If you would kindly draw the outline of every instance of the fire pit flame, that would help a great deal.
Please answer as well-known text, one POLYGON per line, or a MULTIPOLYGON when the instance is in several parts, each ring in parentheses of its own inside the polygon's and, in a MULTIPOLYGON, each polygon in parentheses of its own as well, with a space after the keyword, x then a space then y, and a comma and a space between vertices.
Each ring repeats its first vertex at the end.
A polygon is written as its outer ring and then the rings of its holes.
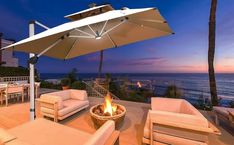
POLYGON ((112 117, 113 115, 116 111, 117 110, 117 106, 116 105, 112 105, 112 99, 109 93, 108 93, 105 98, 104 105, 104 113, 109 113, 112 117))

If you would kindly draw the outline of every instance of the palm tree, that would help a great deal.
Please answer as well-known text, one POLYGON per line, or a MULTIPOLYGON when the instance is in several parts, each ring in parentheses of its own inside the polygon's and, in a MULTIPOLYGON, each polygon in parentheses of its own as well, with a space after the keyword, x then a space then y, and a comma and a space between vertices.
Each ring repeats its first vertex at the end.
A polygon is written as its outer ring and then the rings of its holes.
POLYGON ((209 40, 208 57, 209 75, 209 79, 210 89, 212 105, 218 105, 218 101, 216 85, 215 72, 214 68, 214 64, 215 46, 215 39, 216 21, 216 14, 217 0, 212 0, 211 3, 210 13, 209 24, 209 40))
POLYGON ((102 71, 103 57, 103 50, 101 50, 100 53, 100 60, 98 72, 98 76, 100 79, 102 71))

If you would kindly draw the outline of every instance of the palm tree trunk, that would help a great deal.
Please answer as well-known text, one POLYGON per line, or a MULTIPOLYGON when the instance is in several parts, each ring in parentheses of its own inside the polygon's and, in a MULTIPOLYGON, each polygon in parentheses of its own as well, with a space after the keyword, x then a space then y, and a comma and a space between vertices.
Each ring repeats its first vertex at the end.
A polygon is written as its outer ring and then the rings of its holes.
POLYGON ((100 60, 98 72, 98 76, 100 79, 102 71, 103 57, 103 50, 101 50, 100 53, 100 60))
POLYGON ((218 105, 218 101, 216 85, 215 72, 214 68, 214 64, 215 46, 215 38, 216 20, 216 14, 217 0, 212 0, 211 5, 210 11, 209 26, 209 41, 208 56, 209 74, 209 79, 210 89, 212 105, 218 105))
MULTIPOLYGON (((4 34, 0 33, 0 48, 2 48, 2 35, 4 34)), ((0 51, 0 67, 2 64, 2 51, 0 51)))

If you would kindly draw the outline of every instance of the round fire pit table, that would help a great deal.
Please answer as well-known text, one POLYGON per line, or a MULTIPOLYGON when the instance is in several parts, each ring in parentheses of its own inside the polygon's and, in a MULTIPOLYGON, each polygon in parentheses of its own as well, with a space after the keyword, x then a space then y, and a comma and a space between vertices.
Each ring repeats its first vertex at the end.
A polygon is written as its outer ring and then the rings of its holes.
POLYGON ((98 104, 90 108, 90 112, 91 118, 94 124, 95 128, 99 128, 100 127, 108 120, 113 120, 115 123, 115 128, 118 129, 120 128, 123 123, 125 116, 126 112, 126 108, 123 106, 119 104, 112 104, 114 105, 118 106, 117 107, 118 114, 108 115, 101 113, 99 113, 99 114, 94 111, 97 109, 102 108, 103 104, 98 104))

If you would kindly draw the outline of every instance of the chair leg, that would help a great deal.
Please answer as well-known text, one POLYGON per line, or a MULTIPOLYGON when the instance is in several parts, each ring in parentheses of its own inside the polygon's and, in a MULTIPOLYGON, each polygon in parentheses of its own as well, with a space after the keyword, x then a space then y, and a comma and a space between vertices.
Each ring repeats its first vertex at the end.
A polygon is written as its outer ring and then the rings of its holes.
POLYGON ((2 95, 4 94, 1 92, 0 93, 0 105, 2 105, 3 101, 2 95))
POLYGON ((58 122, 58 120, 56 116, 54 118, 54 122, 58 122))
POLYGON ((153 125, 154 125, 151 121, 150 126, 150 145, 153 145, 153 139, 154 141, 153 136, 153 125))
POLYGON ((5 104, 7 108, 8 104, 8 94, 6 94, 5 99, 5 103, 7 104, 5 104))
POLYGON ((218 116, 219 115, 215 114, 215 124, 218 125, 219 125, 219 121, 218 116))
POLYGON ((24 101, 24 91, 21 92, 22 100, 22 104, 24 101))
POLYGON ((17 100, 18 103, 20 99, 20 95, 18 94, 16 94, 17 100))

